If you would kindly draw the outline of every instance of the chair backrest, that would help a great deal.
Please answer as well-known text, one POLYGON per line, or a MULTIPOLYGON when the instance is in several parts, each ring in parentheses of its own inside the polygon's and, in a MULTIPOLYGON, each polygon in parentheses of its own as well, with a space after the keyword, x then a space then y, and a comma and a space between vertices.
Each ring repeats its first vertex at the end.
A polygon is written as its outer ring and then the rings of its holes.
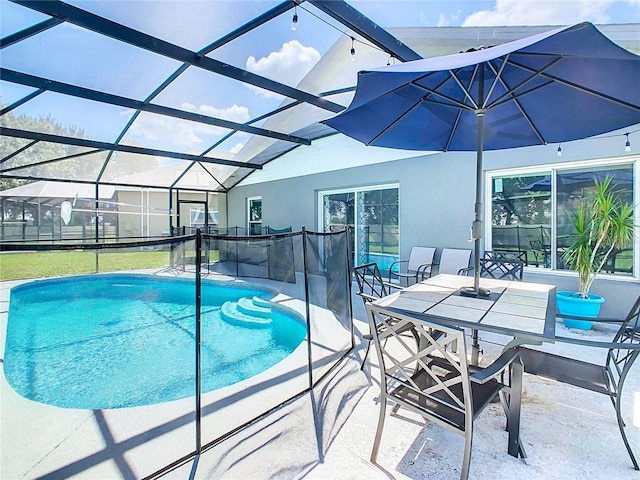
POLYGON ((366 308, 381 368, 381 387, 385 396, 392 399, 400 405, 460 434, 472 430, 473 408, 464 334, 462 329, 448 326, 402 314, 368 303, 366 308), (410 325, 421 340, 419 345, 400 336, 410 325), (455 346, 457 341, 457 349, 450 347, 455 346))
POLYGON ((607 368, 610 379, 614 385, 619 385, 620 382, 624 382, 626 375, 637 358, 640 354, 640 295, 633 305, 630 311, 614 337, 613 342, 619 345, 615 348, 609 349, 607 357, 607 368))
POLYGON ((390 293, 385 284, 380 273, 377 263, 374 262, 357 266, 352 269, 354 275, 357 283, 360 295, 365 303, 371 302, 373 298, 382 298, 390 293))
MULTIPOLYGON (((408 262, 407 269, 407 273, 416 272, 421 265, 429 265, 433 264, 434 257, 436 248, 428 247, 415 246, 411 248, 410 256, 408 262)), ((426 273, 430 273, 430 269, 426 269, 426 273)))
POLYGON ((470 263, 471 251, 470 249, 458 249, 444 248, 442 252, 439 264, 438 273, 445 274, 459 274, 460 271, 468 268, 470 263))
POLYGON ((517 252, 485 251, 484 256, 480 261, 480 276, 499 279, 522 281, 523 276, 524 262, 520 260, 517 252))
POLYGON ((624 328, 628 331, 640 332, 640 295, 639 295, 626 317, 623 325, 618 333, 621 337, 622 328, 624 328))

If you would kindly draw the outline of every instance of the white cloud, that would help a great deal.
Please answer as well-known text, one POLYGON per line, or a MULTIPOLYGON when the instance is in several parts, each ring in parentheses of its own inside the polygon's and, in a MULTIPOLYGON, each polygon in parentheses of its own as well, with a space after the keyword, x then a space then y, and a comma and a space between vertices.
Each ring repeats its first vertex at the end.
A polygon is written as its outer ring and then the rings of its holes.
MULTIPOLYGON (((275 52, 271 52, 268 56, 257 59, 253 56, 249 56, 246 62, 246 67, 249 71, 284 84, 294 86, 298 84, 315 64, 320 60, 320 53, 312 47, 306 47, 295 40, 283 44, 280 50, 275 52)), ((277 98, 281 96, 265 90, 250 86, 254 92, 268 98, 277 98)))
POLYGON ((456 25, 460 17, 461 11, 457 10, 455 14, 447 16, 443 15, 445 14, 440 14, 439 17, 437 26, 440 27, 450 26, 452 24, 456 25))
POLYGON ((197 109, 194 105, 187 103, 183 103, 181 106, 182 109, 208 116, 233 121, 239 123, 246 123, 250 118, 248 108, 234 104, 230 107, 224 108, 218 108, 208 105, 200 105, 197 109))
POLYGON ((469 16, 463 21, 462 26, 487 26, 510 25, 568 25, 585 21, 590 21, 596 23, 605 23, 609 21, 609 17, 606 12, 607 8, 616 0, 496 0, 494 9, 475 12, 469 16))
POLYGON ((219 134, 220 129, 206 125, 201 125, 177 119, 155 115, 143 115, 138 117, 132 126, 130 132, 134 135, 151 142, 163 142, 169 139, 175 144, 190 147, 194 147, 202 144, 202 135, 206 134, 210 135, 215 134, 219 134))
POLYGON ((443 27, 451 25, 444 14, 440 14, 439 17, 437 25, 439 27, 443 27))
POLYGON ((236 143, 234 147, 229 150, 230 154, 231 153, 237 154, 244 146, 244 143, 236 143))
MULTIPOLYGON (((148 114, 142 114, 136 119, 130 131, 134 135, 148 141, 165 142, 169 138, 172 143, 190 148, 201 148, 204 143, 203 137, 220 136, 227 133, 228 129, 164 116, 148 114)), ((181 108, 185 110, 217 118, 243 123, 250 119, 248 108, 234 104, 227 108, 218 108, 208 105, 201 105, 197 107, 189 103, 182 103, 181 108)))

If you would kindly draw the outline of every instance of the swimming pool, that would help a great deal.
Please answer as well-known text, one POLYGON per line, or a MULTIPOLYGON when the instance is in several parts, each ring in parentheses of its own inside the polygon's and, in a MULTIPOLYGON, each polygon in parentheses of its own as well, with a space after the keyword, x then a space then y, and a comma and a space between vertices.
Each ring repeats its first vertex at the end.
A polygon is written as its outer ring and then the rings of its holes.
POLYGON ((383 254, 367 253, 367 262, 376 262, 380 271, 384 274, 388 273, 390 266, 391 268, 392 263, 398 261, 398 255, 383 254))
MULTIPOLYGON (((37 281, 15 287, 11 290, 4 361, 5 376, 12 388, 25 397, 43 403, 69 408, 98 409, 149 405, 193 396, 195 388, 195 327, 194 280, 142 275, 104 274, 37 281)), ((280 362, 300 344, 306 335, 304 318, 292 310, 267 302, 276 293, 262 288, 202 280, 201 333, 202 391, 207 392, 233 384, 253 376, 280 362)))

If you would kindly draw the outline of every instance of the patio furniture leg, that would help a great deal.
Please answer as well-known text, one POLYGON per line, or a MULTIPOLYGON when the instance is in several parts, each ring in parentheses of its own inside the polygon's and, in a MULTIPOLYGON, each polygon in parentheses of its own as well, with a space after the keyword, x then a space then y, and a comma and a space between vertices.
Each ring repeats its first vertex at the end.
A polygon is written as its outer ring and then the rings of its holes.
POLYGON ((380 408, 378 424, 375 436, 374 443, 372 450, 371 457, 371 462, 374 463, 376 462, 383 426, 385 419, 386 407, 387 403, 387 399, 384 393, 382 393, 380 399, 380 408))
POLYGON ((523 372, 524 368, 521 358, 517 358, 511 365, 511 385, 509 397, 508 434, 508 453, 517 458, 521 452, 524 459, 524 451, 521 451, 519 435, 520 425, 521 403, 523 372))
POLYGON ((625 425, 621 415, 620 406, 620 400, 619 398, 616 408, 616 412, 619 429, 624 443, 627 450, 634 466, 635 470, 640 470, 640 467, 636 459, 632 450, 625 432, 625 425))
POLYGON ((365 335, 363 338, 367 340, 367 347, 364 354, 363 361, 362 359, 360 370, 362 371, 364 368, 365 363, 370 350, 371 345, 372 341, 372 336, 370 335, 365 335))
MULTIPOLYGON (((504 391, 499 393, 500 402, 507 416, 507 422, 505 430, 509 432, 508 422, 508 418, 510 414, 509 404, 507 399, 508 393, 504 391)), ((527 459, 527 454, 523 443, 520 434, 518 438, 519 450, 519 455, 523 463, 527 464, 526 457, 527 459)))
POLYGON ((460 479, 463 480, 467 480, 469 475, 470 465, 472 446, 473 432, 471 428, 465 432, 465 443, 463 457, 462 469, 460 479))
MULTIPOLYGON (((617 399, 614 403, 619 429, 624 443, 633 464, 635 470, 640 470, 640 467, 627 438, 625 430, 626 425, 622 417, 621 407, 622 397, 622 390, 628 372, 630 368, 627 366, 623 371, 618 388, 617 399)), ((637 355, 637 352, 631 355, 637 355)))
POLYGON ((478 330, 472 329, 472 341, 471 348, 472 346, 471 357, 471 365, 478 366, 480 353, 482 353, 479 342, 478 330))

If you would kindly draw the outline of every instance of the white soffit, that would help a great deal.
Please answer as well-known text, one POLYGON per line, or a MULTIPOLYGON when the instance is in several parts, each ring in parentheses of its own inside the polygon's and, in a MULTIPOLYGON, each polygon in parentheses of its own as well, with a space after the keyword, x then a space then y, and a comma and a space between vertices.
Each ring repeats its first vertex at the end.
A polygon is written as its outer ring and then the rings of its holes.
POLYGON ((238 185, 240 186, 248 185, 302 176, 391 161, 440 153, 434 152, 414 151, 368 146, 343 135, 336 135, 315 141, 309 146, 301 146, 269 163, 261 170, 256 170, 238 185))

